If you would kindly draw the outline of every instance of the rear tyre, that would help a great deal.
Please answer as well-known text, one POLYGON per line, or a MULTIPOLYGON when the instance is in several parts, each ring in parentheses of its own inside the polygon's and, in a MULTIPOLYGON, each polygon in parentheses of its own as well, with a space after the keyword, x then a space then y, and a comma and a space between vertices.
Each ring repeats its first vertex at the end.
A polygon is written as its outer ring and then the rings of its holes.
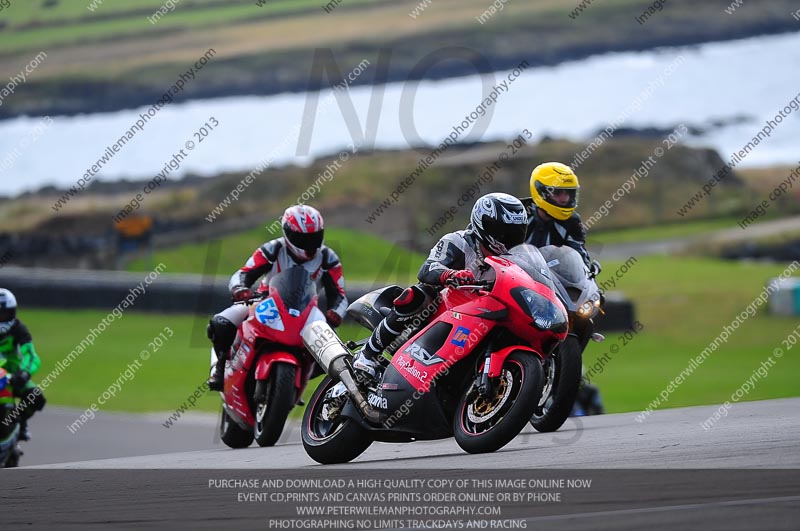
POLYGON ((267 385, 265 403, 256 404, 256 415, 254 427, 254 437, 260 447, 273 446, 279 439, 288 416, 295 403, 295 381, 296 367, 285 363, 277 363, 272 368, 267 385))
POLYGON ((363 453, 373 442, 367 431, 349 417, 341 416, 341 411, 348 399, 346 394, 337 398, 330 398, 329 390, 336 384, 330 377, 326 377, 313 394, 304 414, 301 431, 303 445, 308 455, 317 462, 323 464, 333 464, 349 462, 363 453))
POLYGON ((242 428, 232 420, 226 412, 223 406, 219 430, 221 439, 228 447, 236 449, 249 447, 253 441, 254 436, 251 430, 246 430, 242 428))
POLYGON ((570 334, 559 346, 554 356, 549 359, 545 371, 545 381, 544 390, 534 413, 530 421, 531 425, 539 432, 552 432, 558 430, 570 415, 579 390, 582 374, 582 354, 578 339, 570 334))
POLYGON ((496 379, 492 396, 486 398, 466 390, 457 407, 453 425, 454 438, 462 449, 470 453, 483 453, 494 452, 507 444, 524 428, 525 424, 530 418, 541 394, 542 370, 540 361, 535 355, 525 351, 516 351, 507 357, 502 369, 502 374, 496 379))

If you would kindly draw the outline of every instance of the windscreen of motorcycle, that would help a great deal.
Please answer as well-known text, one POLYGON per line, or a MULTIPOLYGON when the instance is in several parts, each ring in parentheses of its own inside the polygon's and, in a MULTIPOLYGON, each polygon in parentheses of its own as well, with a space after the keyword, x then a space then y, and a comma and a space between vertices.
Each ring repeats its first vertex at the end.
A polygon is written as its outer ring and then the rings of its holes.
POLYGON ((553 282, 550 276, 550 271, 545 260, 537 248, 529 244, 521 244, 513 248, 503 257, 513 262, 521 268, 537 282, 541 283, 553 290, 555 289, 553 282))
POLYGON ((316 286, 307 270, 302 267, 293 267, 279 273, 269 280, 269 287, 277 292, 287 309, 302 312, 311 302, 316 295, 316 286))
POLYGON ((546 262, 547 266, 569 287, 578 287, 586 280, 587 276, 586 266, 580 254, 575 250, 566 246, 547 246, 539 249, 546 262))

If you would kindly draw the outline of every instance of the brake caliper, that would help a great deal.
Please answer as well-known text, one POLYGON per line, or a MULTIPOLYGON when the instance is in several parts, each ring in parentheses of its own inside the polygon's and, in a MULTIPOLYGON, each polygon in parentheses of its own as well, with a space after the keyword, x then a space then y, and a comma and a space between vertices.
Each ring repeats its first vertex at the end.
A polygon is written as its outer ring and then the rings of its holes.
POLYGON ((320 419, 326 421, 331 421, 337 418, 340 414, 347 399, 347 394, 346 389, 343 383, 340 382, 327 391, 322 408, 320 412, 320 419))

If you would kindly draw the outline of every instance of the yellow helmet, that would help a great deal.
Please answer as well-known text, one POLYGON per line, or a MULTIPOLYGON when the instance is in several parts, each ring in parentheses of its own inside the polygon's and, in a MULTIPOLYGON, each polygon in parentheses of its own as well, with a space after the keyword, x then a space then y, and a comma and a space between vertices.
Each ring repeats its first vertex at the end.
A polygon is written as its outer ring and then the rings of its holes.
POLYGON ((578 204, 579 181, 577 177, 570 167, 558 162, 548 162, 540 165, 533 169, 530 180, 530 192, 535 205, 557 220, 566 220, 571 217, 578 204), (559 192, 568 192, 568 201, 561 205, 553 199, 553 194, 559 195, 559 192))

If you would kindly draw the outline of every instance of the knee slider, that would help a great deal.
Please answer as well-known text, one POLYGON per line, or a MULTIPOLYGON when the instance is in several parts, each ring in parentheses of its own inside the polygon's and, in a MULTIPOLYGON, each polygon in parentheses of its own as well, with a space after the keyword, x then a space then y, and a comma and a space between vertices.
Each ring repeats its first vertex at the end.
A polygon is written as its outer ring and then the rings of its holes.
POLYGON ((427 298, 426 294, 419 286, 415 285, 407 288, 393 301, 394 306, 398 316, 401 317, 411 315, 421 310, 427 298))

